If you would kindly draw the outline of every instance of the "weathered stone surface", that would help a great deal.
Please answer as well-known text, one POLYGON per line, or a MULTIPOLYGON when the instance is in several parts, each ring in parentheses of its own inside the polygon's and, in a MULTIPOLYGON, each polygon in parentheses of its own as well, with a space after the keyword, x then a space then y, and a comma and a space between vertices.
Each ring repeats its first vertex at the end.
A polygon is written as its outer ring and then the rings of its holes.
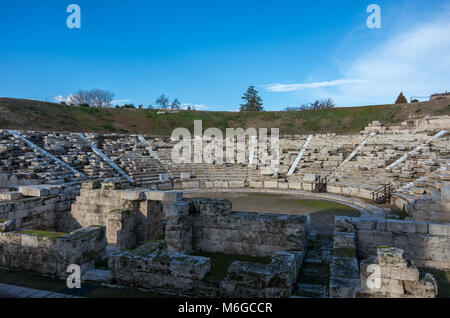
POLYGON ((14 231, 16 227, 14 220, 0 220, 0 233, 4 233, 14 231))
POLYGON ((221 292, 222 296, 230 297, 249 297, 268 298, 289 297, 292 292, 302 258, 302 254, 297 252, 287 252, 283 251, 275 255, 270 264, 263 264, 240 261, 235 261, 229 266, 225 280, 221 282, 221 292))
POLYGON ((170 202, 174 201, 178 201, 182 199, 183 197, 183 192, 179 191, 146 191, 145 193, 145 197, 147 200, 162 201, 170 202))
POLYGON ((50 192, 48 188, 41 186, 22 186, 20 187, 19 188, 19 192, 23 194, 25 196, 37 197, 41 197, 48 196, 50 192))
POLYGON ((23 196, 24 195, 20 192, 16 191, 13 191, 9 192, 0 192, 0 200, 11 201, 17 200, 22 198, 23 196))
POLYGON ((418 297, 427 298, 433 298, 437 296, 438 292, 438 285, 436 280, 432 274, 426 273, 420 280, 410 281, 405 281, 404 286, 405 290, 410 294, 418 297))
POLYGON ((360 278, 350 278, 334 277, 330 277, 330 298, 355 298, 360 287, 360 278))
POLYGON ((100 283, 110 283, 111 281, 111 272, 110 270, 90 269, 92 270, 88 270, 82 277, 82 281, 90 281, 100 283))
POLYGON ((401 267, 406 268, 407 264, 403 257, 403 255, 404 251, 398 248, 390 247, 379 247, 377 250, 378 260, 378 264, 381 266, 388 266, 393 265, 401 267))
POLYGON ((191 174, 188 172, 181 172, 181 174, 180 178, 183 180, 187 180, 191 179, 191 174))
POLYGON ((410 265, 403 257, 403 250, 397 248, 383 247, 378 247, 378 257, 373 256, 366 259, 361 262, 361 271, 362 293, 366 294, 381 295, 387 297, 398 297, 402 298, 409 297, 436 297, 437 293, 437 282, 431 274, 426 274, 421 279, 418 269, 414 266, 410 265))
POLYGON ((356 248, 355 243, 356 236, 355 233, 349 232, 335 232, 334 235, 333 244, 333 248, 336 249, 341 248, 354 249, 356 248))
POLYGON ((0 266, 22 270, 28 270, 44 274, 65 277, 69 275, 66 271, 67 267, 71 264, 76 264, 80 266, 82 273, 94 267, 95 263, 105 255, 106 251, 105 227, 100 227, 92 226, 78 230, 66 235, 52 232, 44 232, 34 231, 30 232, 16 231, 4 233, 0 233, 0 266))
POLYGON ((355 231, 355 227, 353 223, 347 218, 339 218, 335 223, 335 229, 340 232, 353 232, 355 231))
POLYGON ((450 202, 450 187, 445 187, 441 189, 441 200, 445 202, 450 202))

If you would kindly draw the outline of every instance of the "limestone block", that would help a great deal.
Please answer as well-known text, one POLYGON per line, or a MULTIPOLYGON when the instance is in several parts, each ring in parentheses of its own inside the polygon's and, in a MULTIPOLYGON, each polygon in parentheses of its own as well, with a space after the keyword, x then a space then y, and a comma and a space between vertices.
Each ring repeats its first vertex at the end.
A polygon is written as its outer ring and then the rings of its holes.
POLYGON ((179 191, 147 191, 143 194, 145 194, 145 198, 148 200, 155 201, 159 201, 170 202, 179 201, 183 199, 183 192, 179 191))
POLYGON ((96 181, 83 182, 81 186, 82 189, 88 189, 86 190, 96 189, 100 189, 101 185, 101 181, 99 180, 94 180, 96 181))
POLYGON ((120 182, 116 180, 110 180, 106 179, 105 181, 101 183, 101 189, 106 190, 116 190, 120 189, 120 182))
POLYGON ((346 278, 330 276, 330 298, 355 298, 358 292, 361 288, 361 283, 359 278, 346 278))
POLYGON ((181 172, 181 177, 180 175, 181 180, 186 180, 191 179, 191 173, 187 172, 181 172))
POLYGON ((438 285, 436 280, 433 275, 427 273, 418 281, 404 281, 404 287, 407 292, 415 296, 423 298, 433 298, 437 296, 438 292, 438 285))
POLYGON ((360 278, 359 268, 358 263, 356 258, 337 257, 333 256, 332 261, 330 265, 330 275, 334 277, 351 278, 360 278))
POLYGON ((403 255, 404 251, 401 249, 393 247, 378 247, 377 249, 378 263, 380 266, 395 266, 405 268, 407 267, 407 264, 403 257, 403 255))
POLYGON ((274 189, 278 188, 278 182, 276 181, 264 181, 264 188, 274 188, 274 189))
POLYGON ((375 230, 377 225, 377 219, 371 218, 364 218, 363 217, 359 218, 351 219, 354 224, 357 230, 375 230))
POLYGON ((18 191, 24 195, 25 196, 37 197, 41 197, 48 196, 49 194, 49 189, 45 187, 37 185, 35 186, 20 186, 18 191))
POLYGON ((0 233, 3 233, 10 232, 14 231, 16 227, 15 222, 14 220, 3 220, 5 221, 0 221, 0 233))
POLYGON ((168 181, 169 181, 170 177, 168 173, 161 173, 163 174, 159 174, 159 181, 163 182, 168 181))
POLYGON ((244 181, 229 181, 229 187, 232 188, 244 188, 245 185, 244 181))
POLYGON ((393 220, 387 220, 387 231, 393 232, 414 233, 416 232, 416 225, 413 221, 393 220))
POLYGON ((289 183, 285 182, 279 182, 278 184, 278 188, 281 189, 289 189, 289 183))
POLYGON ((250 188, 263 188, 263 182, 250 182, 249 185, 250 188))
POLYGON ((302 179, 303 179, 303 182, 307 183, 311 183, 315 181, 317 176, 316 174, 305 174, 302 179))
POLYGON ((419 279, 419 271, 416 267, 412 266, 411 266, 407 268, 397 267, 391 267, 390 270, 390 278, 395 279, 393 280, 412 281, 418 281, 419 279))
POLYGON ((200 187, 200 185, 199 181, 184 181, 186 182, 182 182, 182 188, 185 189, 196 189, 200 187))
POLYGON ((145 192, 144 190, 133 190, 129 189, 127 190, 123 190, 115 192, 118 197, 120 197, 121 200, 127 200, 131 201, 140 200, 145 200, 146 197, 145 192))
POLYGON ((381 268, 377 265, 378 261, 376 256, 370 256, 360 262, 361 287, 361 292, 370 294, 379 292, 381 285, 381 272, 377 270, 381 268))
POLYGON ((207 215, 216 216, 220 215, 224 216, 228 215, 232 213, 231 207, 232 207, 230 200, 220 199, 190 199, 189 201, 191 205, 193 213, 199 213, 202 215, 207 215))
POLYGON ((336 231, 343 232, 355 232, 355 227, 354 225, 349 218, 341 217, 335 217, 335 227, 336 231))
POLYGON ((441 200, 445 202, 450 202, 450 187, 445 187, 441 189, 441 200))
POLYGON ((404 289, 403 282, 400 280, 393 279, 387 278, 382 278, 381 281, 381 286, 379 290, 380 293, 389 294, 399 295, 403 295, 404 293, 404 289))
POLYGON ((428 233, 431 235, 446 236, 450 235, 450 224, 441 224, 432 223, 428 224, 428 233))
POLYGON ((15 191, 11 191, 13 192, 1 192, 0 195, 0 200, 4 200, 9 201, 18 200, 22 198, 23 196, 21 192, 15 191))
POLYGON ((356 237, 355 233, 349 232, 336 232, 334 233, 333 244, 333 248, 336 249, 343 248, 347 249, 352 248, 350 249, 355 249, 355 241, 356 237))
POLYGON ((415 231, 416 233, 427 234, 428 232, 428 224, 426 222, 420 221, 415 221, 415 231))

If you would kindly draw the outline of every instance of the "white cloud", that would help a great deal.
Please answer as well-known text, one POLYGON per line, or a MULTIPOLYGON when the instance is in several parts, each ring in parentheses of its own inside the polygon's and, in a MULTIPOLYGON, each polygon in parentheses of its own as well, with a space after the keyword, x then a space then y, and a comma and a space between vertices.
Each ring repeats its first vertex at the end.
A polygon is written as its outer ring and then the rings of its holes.
POLYGON ((274 84, 264 86, 269 92, 289 92, 303 99, 324 98, 332 98, 338 106, 352 106, 393 103, 401 90, 407 97, 416 96, 428 96, 433 93, 450 90, 450 20, 446 18, 436 19, 432 22, 414 26, 393 32, 391 36, 382 42, 376 44, 370 49, 356 58, 348 61, 341 61, 339 71, 342 79, 311 83, 295 84, 274 84), (303 90, 300 97, 299 90, 303 90))
POLYGON ((113 105, 120 104, 128 103, 132 101, 132 99, 123 99, 121 100, 115 100, 111 101, 112 106, 113 105))
POLYGON ((347 104, 354 105, 393 103, 401 90, 407 96, 428 96, 433 93, 450 89, 450 22, 447 20, 417 27, 395 35, 383 43, 376 46, 372 50, 349 64, 348 68, 344 69, 342 73, 347 77, 364 79, 364 81, 351 86, 345 86, 325 92, 338 103, 343 105, 347 104))
POLYGON ((295 84, 282 84, 278 83, 274 84, 264 85, 265 89, 272 92, 290 92, 295 91, 312 88, 317 88, 335 86, 351 84, 360 83, 364 80, 354 79, 338 79, 340 80, 327 81, 307 83, 295 84))
POLYGON ((58 103, 65 102, 66 104, 70 104, 73 103, 73 94, 68 95, 70 96, 64 97, 63 95, 59 95, 55 97, 54 96, 54 101, 58 103))
POLYGON ((188 106, 192 107, 190 108, 195 108, 197 110, 209 110, 210 108, 209 106, 202 104, 196 104, 182 103, 181 106, 182 109, 187 109, 188 106))

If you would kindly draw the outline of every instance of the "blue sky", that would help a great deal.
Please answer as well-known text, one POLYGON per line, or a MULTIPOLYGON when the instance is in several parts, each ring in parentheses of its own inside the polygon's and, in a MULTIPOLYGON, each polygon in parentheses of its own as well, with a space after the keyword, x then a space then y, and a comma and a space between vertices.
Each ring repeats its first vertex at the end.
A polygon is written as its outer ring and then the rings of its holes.
POLYGON ((80 0, 62 1, 0 0, 0 96, 54 101, 63 99, 79 89, 102 88, 114 92, 117 103, 153 104, 158 96, 164 94, 205 110, 237 110, 241 102, 240 97, 249 85, 254 85, 263 97, 265 110, 279 110, 289 106, 297 106, 318 98, 332 98, 338 106, 353 106, 392 103, 401 90, 408 96, 427 96, 433 93, 450 89, 450 1, 378 1, 323 1, 210 0, 120 1, 80 0), (370 29, 366 27, 367 5, 375 3, 381 7, 382 29, 370 29), (68 29, 66 8, 73 2, 81 7, 81 29, 68 29))

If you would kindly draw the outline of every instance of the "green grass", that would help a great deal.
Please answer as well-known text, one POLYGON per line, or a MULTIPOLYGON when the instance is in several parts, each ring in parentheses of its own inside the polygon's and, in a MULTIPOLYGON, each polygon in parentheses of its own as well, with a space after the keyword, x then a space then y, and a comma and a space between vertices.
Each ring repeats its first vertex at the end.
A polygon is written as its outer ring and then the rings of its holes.
POLYGON ((203 120, 203 130, 213 127, 218 128, 224 132, 228 127, 257 128, 280 128, 280 134, 301 134, 334 132, 339 133, 357 133, 374 120, 390 123, 400 123, 420 111, 420 115, 441 115, 450 114, 450 106, 447 101, 438 101, 417 103, 405 105, 384 105, 360 107, 346 107, 312 111, 284 112, 242 112, 181 111, 177 113, 157 114, 158 110, 138 109, 107 109, 76 107, 38 101, 6 98, 0 98, 0 129, 20 127, 25 130, 68 131, 118 133, 126 133, 135 132, 154 135, 169 136, 176 127, 186 127, 193 133, 194 120, 203 120))
POLYGON ((205 280, 210 281, 217 282, 223 279, 226 275, 227 270, 231 263, 235 261, 245 261, 263 264, 269 264, 272 259, 268 258, 253 257, 241 255, 232 255, 228 254, 216 253, 196 252, 191 255, 206 257, 211 259, 211 269, 209 273, 205 276, 205 280))
POLYGON ((159 254, 164 250, 166 249, 166 242, 163 240, 153 240, 155 241, 150 241, 137 247, 133 249, 125 249, 122 251, 128 251, 130 255, 137 256, 145 257, 145 256, 156 253, 159 254))
POLYGON ((353 248, 338 248, 333 250, 333 255, 337 257, 352 258, 356 258, 356 250, 353 248))
POLYGON ((21 230, 23 231, 19 231, 16 233, 23 234, 37 236, 42 237, 53 238, 57 238, 59 237, 69 235, 66 233, 55 232, 47 231, 29 230, 21 230))

